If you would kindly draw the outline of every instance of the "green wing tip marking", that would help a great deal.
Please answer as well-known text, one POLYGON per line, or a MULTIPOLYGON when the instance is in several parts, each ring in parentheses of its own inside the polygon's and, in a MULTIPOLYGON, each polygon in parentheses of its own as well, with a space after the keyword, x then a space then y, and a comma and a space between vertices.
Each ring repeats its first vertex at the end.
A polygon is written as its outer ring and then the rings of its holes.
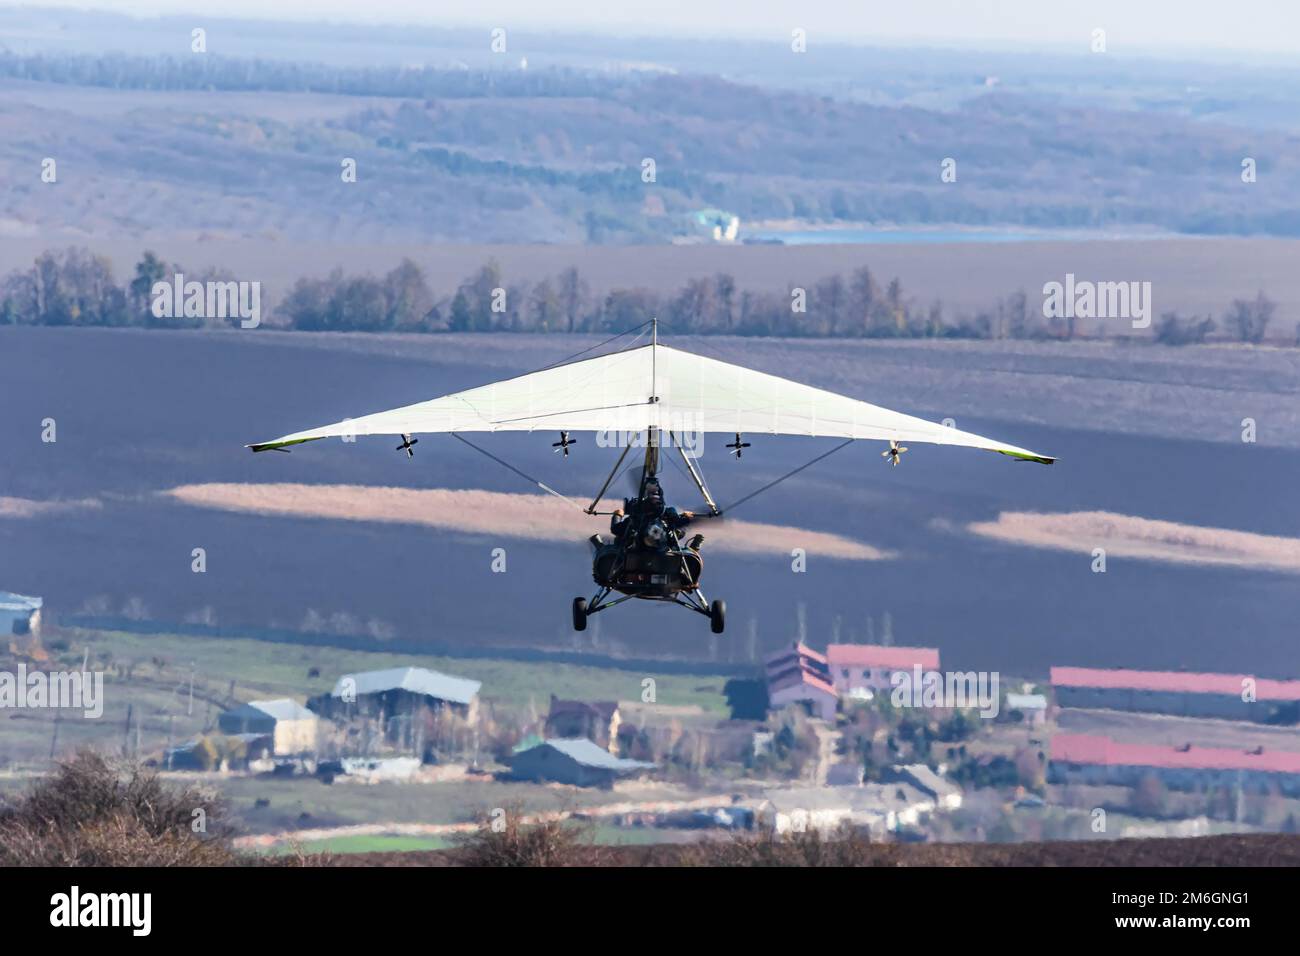
POLYGON ((316 438, 307 438, 288 441, 275 441, 251 444, 246 446, 254 453, 262 452, 267 450, 288 451, 288 446, 296 445, 316 440, 316 438))
POLYGON ((998 453, 1020 460, 1031 461, 1048 465, 1054 464, 1056 460, 1054 457, 1041 456, 1010 451, 1009 450, 995 449, 998 453))

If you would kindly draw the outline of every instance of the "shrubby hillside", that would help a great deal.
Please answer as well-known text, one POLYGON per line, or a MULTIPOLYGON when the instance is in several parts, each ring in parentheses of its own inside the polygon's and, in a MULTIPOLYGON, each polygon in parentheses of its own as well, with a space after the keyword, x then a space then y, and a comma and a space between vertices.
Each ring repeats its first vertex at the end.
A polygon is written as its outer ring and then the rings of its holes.
POLYGON ((350 241, 661 242, 695 235, 694 211, 721 208, 748 221, 792 219, 831 225, 896 223, 1061 228, 1160 229, 1192 233, 1300 235, 1300 143, 1290 131, 1238 129, 1171 112, 1116 108, 993 88, 976 90, 951 109, 927 109, 748 84, 713 75, 628 70, 345 67, 211 55, 179 57, 0 53, 0 169, 9 183, 0 211, 8 231, 344 240, 350 241), (57 183, 40 179, 43 158, 58 161, 57 183), (941 182, 941 161, 955 159, 956 181, 941 182), (1257 181, 1243 184, 1241 162, 1255 160, 1257 181), (343 182, 342 160, 356 160, 356 182, 343 182))

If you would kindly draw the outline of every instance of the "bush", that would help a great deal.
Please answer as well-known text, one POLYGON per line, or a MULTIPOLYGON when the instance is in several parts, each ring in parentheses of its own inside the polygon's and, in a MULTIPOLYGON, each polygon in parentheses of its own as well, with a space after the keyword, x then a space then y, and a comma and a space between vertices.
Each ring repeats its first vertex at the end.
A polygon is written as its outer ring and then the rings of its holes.
POLYGON ((685 849, 681 861, 685 865, 722 867, 841 867, 871 865, 874 859, 871 843, 866 833, 844 822, 836 831, 825 833, 815 829, 781 836, 770 830, 755 834, 739 834, 728 840, 702 841, 685 849))
POLYGON ((589 865, 600 865, 607 851, 593 844, 589 827, 554 818, 525 825, 519 807, 504 810, 496 817, 483 817, 474 831, 457 839, 457 862, 465 866, 488 867, 555 867, 589 865))
POLYGON ((0 811, 0 866, 169 866, 230 865, 239 861, 230 845, 231 831, 224 819, 224 809, 213 797, 195 788, 167 788, 153 773, 136 766, 117 767, 94 751, 82 751, 37 783, 26 797, 0 811), (201 818, 204 832, 195 832, 193 825, 201 818))

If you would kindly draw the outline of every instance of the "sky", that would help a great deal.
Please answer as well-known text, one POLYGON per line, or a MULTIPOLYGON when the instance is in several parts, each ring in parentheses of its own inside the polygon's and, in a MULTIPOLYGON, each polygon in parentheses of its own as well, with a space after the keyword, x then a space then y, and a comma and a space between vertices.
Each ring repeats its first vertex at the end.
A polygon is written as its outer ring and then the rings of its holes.
POLYGON ((532 30, 674 36, 788 37, 795 27, 806 29, 809 43, 958 43, 975 46, 1019 46, 1086 49, 1094 29, 1105 29, 1110 50, 1300 52, 1300 2, 1293 0, 798 0, 647 0, 616 4, 596 4, 588 0, 389 0, 167 0, 28 0, 20 5, 108 10, 140 16, 183 14, 292 20, 498 26, 532 30))

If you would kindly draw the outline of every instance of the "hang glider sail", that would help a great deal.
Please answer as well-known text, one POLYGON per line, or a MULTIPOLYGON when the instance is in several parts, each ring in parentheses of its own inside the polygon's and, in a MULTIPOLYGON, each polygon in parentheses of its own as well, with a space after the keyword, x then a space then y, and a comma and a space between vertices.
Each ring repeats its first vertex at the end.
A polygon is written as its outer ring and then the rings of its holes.
POLYGON ((926 443, 986 449, 1019 459, 1051 464, 1055 458, 768 374, 654 343, 561 365, 408 406, 366 415, 247 446, 255 452, 279 449, 329 437, 501 431, 642 431, 654 429, 681 434, 722 433, 731 435, 768 434, 886 441, 893 443, 926 443))

